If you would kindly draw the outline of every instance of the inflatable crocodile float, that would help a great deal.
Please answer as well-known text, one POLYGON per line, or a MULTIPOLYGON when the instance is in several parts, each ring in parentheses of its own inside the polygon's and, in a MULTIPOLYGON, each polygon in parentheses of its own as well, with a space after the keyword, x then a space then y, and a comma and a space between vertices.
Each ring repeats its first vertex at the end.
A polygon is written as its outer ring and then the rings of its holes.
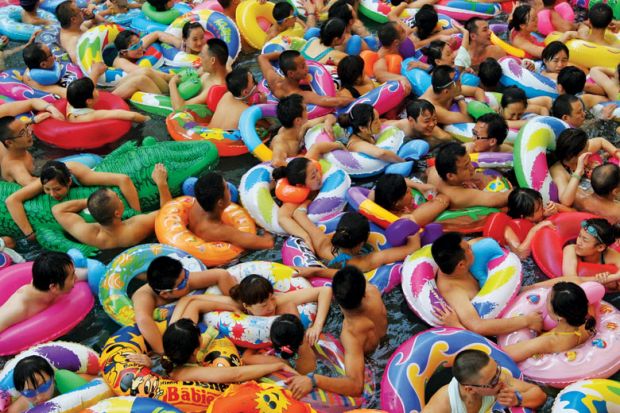
MULTIPOLYGON (((216 147, 209 141, 178 142, 172 141, 158 142, 153 138, 146 138, 142 146, 137 146, 135 142, 127 142, 104 158, 94 169, 96 171, 126 174, 131 178, 137 190, 143 212, 159 209, 159 194, 156 186, 151 177, 154 165, 162 162, 168 170, 168 183, 173 197, 181 195, 183 182, 189 177, 202 175, 209 172, 216 166, 219 159, 216 147)), ((36 234, 37 241, 46 249, 65 252, 72 248, 76 248, 86 256, 93 256, 98 252, 97 248, 82 244, 70 239, 53 217, 51 208, 59 202, 44 193, 24 203, 25 211, 36 234)), ((18 238, 24 237, 22 232, 12 219, 4 202, 0 202, 0 234, 18 238)), ((71 200, 87 198, 100 187, 90 186, 86 187, 73 187, 61 202, 71 200)), ((5 199, 11 194, 21 188, 18 184, 0 181, 0 199, 5 199)), ((110 188, 118 193, 125 204, 124 220, 139 213, 128 207, 127 203, 117 187, 110 188)), ((82 212, 82 216, 89 221, 93 221, 88 213, 82 212)))

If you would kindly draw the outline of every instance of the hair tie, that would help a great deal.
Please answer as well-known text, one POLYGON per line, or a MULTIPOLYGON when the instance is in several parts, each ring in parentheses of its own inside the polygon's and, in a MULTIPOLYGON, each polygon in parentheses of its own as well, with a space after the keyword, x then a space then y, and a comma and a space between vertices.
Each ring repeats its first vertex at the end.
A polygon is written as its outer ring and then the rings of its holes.
POLYGON ((287 345, 280 347, 280 352, 290 354, 292 355, 294 353, 291 348, 287 345))

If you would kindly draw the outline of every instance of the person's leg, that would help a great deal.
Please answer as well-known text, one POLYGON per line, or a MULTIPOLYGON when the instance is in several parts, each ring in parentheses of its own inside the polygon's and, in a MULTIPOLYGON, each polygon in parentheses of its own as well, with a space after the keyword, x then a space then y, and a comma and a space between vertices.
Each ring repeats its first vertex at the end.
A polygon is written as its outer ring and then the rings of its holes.
POLYGON ((138 73, 134 72, 122 78, 112 93, 126 100, 130 98, 135 92, 140 91, 147 93, 159 94, 160 90, 156 84, 147 76, 142 73, 138 73))
POLYGON ((169 94, 169 89, 168 82, 172 75, 168 75, 162 72, 159 72, 151 68, 144 68, 144 73, 156 84, 160 91, 159 93, 165 94, 169 94))

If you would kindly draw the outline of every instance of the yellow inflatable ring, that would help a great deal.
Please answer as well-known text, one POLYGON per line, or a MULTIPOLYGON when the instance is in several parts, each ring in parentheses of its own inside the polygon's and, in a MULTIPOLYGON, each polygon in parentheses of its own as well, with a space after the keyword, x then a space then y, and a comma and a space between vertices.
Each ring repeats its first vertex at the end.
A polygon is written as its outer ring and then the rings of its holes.
MULTIPOLYGON (((588 68, 596 66, 603 66, 615 70, 620 61, 620 48, 601 45, 579 39, 572 39, 565 43, 569 51, 569 62, 588 68)), ((553 41, 558 40, 562 33, 558 32, 553 32, 546 37, 545 42, 546 45, 553 41)))
MULTIPOLYGON (((217 266, 230 262, 241 254, 245 250, 241 248, 226 242, 206 242, 198 237, 188 229, 189 213, 196 199, 189 196, 183 196, 172 200, 161 208, 155 222, 155 232, 158 240, 162 243, 174 246, 198 258, 207 266, 217 266)), ((246 210, 236 204, 231 204, 224 211, 222 217, 223 223, 234 227, 243 232, 256 233, 256 225, 246 210)))
MULTIPOLYGON (((256 0, 247 0, 241 2, 237 8, 236 13, 236 20, 240 33, 249 45, 256 49, 261 50, 267 39, 266 28, 276 23, 272 14, 275 3, 269 2, 261 4, 256 0)), ((278 36, 302 37, 304 34, 304 29, 301 25, 297 24, 291 29, 287 30, 278 36)))

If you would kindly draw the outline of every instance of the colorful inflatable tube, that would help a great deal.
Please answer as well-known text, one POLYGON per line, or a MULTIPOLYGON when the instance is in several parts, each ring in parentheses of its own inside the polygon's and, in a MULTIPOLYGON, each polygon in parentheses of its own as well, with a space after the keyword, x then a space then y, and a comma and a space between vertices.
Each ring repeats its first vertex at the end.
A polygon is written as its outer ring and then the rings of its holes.
POLYGON ((56 95, 35 89, 23 83, 23 77, 24 69, 10 69, 0 73, 0 94, 8 98, 19 101, 34 98, 40 98, 51 103, 55 101, 59 97, 56 95))
POLYGON ((192 7, 188 4, 182 2, 178 2, 173 4, 172 8, 162 12, 157 11, 150 3, 142 4, 141 13, 132 20, 130 25, 132 30, 139 31, 137 32, 146 34, 158 31, 165 31, 172 22, 179 17, 187 13, 192 11, 192 7))
POLYGON ((620 411, 620 384, 617 380, 597 379, 592 379, 588 380, 580 380, 566 387, 556 396, 552 409, 552 413, 585 413, 616 412, 620 411))
MULTIPOLYGON (((267 40, 267 31, 272 25, 276 23, 273 14, 274 3, 270 2, 266 2, 262 3, 256 0, 241 2, 236 11, 236 21, 242 36, 251 47, 260 50, 267 40)), ((304 28, 297 24, 292 28, 279 35, 282 36, 290 36, 299 37, 304 35, 304 28)))
POLYGON ((268 117, 275 117, 276 113, 277 105, 273 104, 262 104, 252 106, 245 110, 242 114, 239 121, 239 129, 241 138, 252 154, 262 162, 271 162, 273 154, 271 149, 261 140, 256 130, 256 125, 259 120, 268 117))
POLYGON ((82 411, 82 413, 166 413, 182 413, 182 411, 169 404, 159 400, 155 400, 145 397, 123 396, 125 397, 115 397, 104 400, 82 411))
POLYGON ((499 81, 504 87, 516 86, 525 91, 527 98, 532 98, 542 96, 548 96, 554 99, 558 96, 557 83, 553 80, 541 74, 522 67, 520 61, 514 57, 505 57, 498 60, 502 69, 502 76, 499 81))
MULTIPOLYGON (((573 64, 588 68, 596 66, 603 66, 615 70, 617 65, 620 60, 620 48, 602 45, 579 39, 573 39, 566 42, 565 44, 569 50, 569 61, 573 64)), ((545 37, 545 44, 558 40, 563 33, 558 32, 554 32, 545 37)))
MULTIPOLYGON (((0 34, 7 36, 10 40, 22 42, 27 42, 36 31, 41 29, 41 26, 25 23, 23 23, 21 14, 23 10, 20 6, 14 5, 10 5, 6 6, 0 7, 0 34)), ((58 25, 55 15, 44 10, 37 10, 37 17, 48 20, 58 25)))
POLYGON ((384 83, 363 95, 347 106, 336 111, 337 115, 347 113, 356 105, 362 103, 369 104, 375 108, 380 115, 384 114, 397 107, 405 99, 406 95, 404 85, 399 81, 393 80, 384 83))

